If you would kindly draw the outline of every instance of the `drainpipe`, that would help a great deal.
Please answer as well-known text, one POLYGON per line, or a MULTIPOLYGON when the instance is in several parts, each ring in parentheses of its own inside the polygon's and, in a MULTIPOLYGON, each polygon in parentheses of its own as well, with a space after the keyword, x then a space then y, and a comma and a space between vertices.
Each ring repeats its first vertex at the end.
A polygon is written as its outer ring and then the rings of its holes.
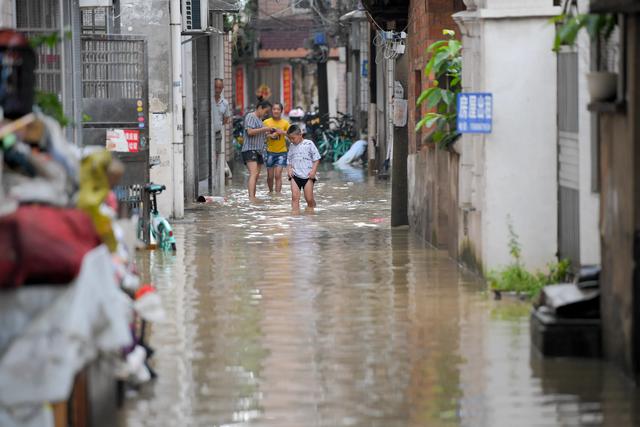
POLYGON ((172 128, 172 166, 173 206, 173 218, 184 218, 184 152, 183 129, 182 94, 182 69, 180 0, 170 0, 170 7, 171 49, 172 67, 172 115, 173 119, 172 128))

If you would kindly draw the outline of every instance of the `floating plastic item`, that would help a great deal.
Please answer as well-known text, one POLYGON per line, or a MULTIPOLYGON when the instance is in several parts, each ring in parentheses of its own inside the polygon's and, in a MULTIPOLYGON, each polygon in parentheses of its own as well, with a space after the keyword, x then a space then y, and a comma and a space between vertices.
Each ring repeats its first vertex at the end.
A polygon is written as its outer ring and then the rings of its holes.
POLYGON ((198 197, 197 202, 202 203, 224 203, 226 202, 226 198, 221 196, 206 196, 202 195, 198 197))
POLYGON ((368 143, 366 140, 361 139, 353 143, 347 152, 334 163, 334 165, 344 165, 349 164, 360 159, 367 149, 368 143))

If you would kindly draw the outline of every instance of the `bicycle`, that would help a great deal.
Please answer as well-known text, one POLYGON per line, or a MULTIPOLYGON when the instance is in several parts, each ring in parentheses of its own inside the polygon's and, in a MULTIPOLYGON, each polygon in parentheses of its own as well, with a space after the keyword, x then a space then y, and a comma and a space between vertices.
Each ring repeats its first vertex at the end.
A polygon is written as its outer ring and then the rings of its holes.
POLYGON ((323 160, 328 160, 332 162, 336 161, 346 153, 352 145, 352 140, 344 138, 338 133, 334 131, 324 131, 318 142, 318 150, 321 155, 323 160))
POLYGON ((236 161, 242 161, 241 153, 242 149, 242 145, 244 141, 244 116, 237 116, 233 118, 233 131, 232 133, 233 137, 234 157, 236 161))
POLYGON ((164 218, 159 212, 157 206, 157 195, 162 193, 166 188, 166 186, 152 183, 149 183, 144 186, 144 190, 150 193, 150 222, 149 227, 151 236, 157 243, 157 247, 164 251, 177 251, 176 242, 172 228, 167 219, 164 218))

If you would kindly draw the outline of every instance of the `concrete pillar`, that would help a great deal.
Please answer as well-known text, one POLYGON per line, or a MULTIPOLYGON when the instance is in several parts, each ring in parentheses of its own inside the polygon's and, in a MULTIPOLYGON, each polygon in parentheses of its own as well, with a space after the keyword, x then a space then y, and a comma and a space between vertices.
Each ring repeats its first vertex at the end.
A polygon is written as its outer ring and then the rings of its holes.
POLYGON ((328 83, 327 87, 328 105, 328 112, 330 116, 336 116, 338 109, 339 84, 338 82, 340 77, 338 73, 338 61, 334 60, 328 60, 327 63, 327 77, 328 83))
MULTIPOLYGON (((225 55, 224 50, 224 34, 213 34, 211 38, 210 46, 211 52, 211 91, 212 118, 211 122, 212 148, 212 172, 213 194, 219 196, 223 196, 225 192, 225 177, 226 155, 225 139, 223 134, 224 128, 217 128, 217 119, 218 115, 217 106, 214 101, 214 93, 213 88, 215 78, 224 78, 224 59, 225 55)), ((216 28, 223 28, 222 15, 214 14, 212 25, 216 28)))
MULTIPOLYGON (((592 264, 600 264, 601 260, 600 249, 599 216, 600 194, 594 186, 592 178, 596 176, 598 172, 597 163, 598 159, 597 152, 597 138, 594 132, 597 121, 597 116, 588 110, 587 106, 590 101, 588 94, 586 74, 592 69, 591 48, 591 41, 586 31, 582 31, 579 35, 577 40, 578 66, 579 146, 579 199, 580 221, 579 227, 580 231, 580 261, 583 265, 592 264)), ((578 4, 581 13, 588 13, 588 0, 580 0, 578 4)))
POLYGON ((149 131, 150 137, 149 154, 159 160, 159 164, 151 169, 150 174, 152 182, 166 185, 167 189, 158 199, 158 209, 165 216, 173 215, 174 187, 172 181, 172 146, 171 142, 172 128, 171 90, 172 86, 171 71, 170 38, 170 13, 168 0, 120 0, 120 9, 125 12, 121 14, 120 19, 123 35, 144 35, 148 38, 149 100, 149 131), (150 20, 151 15, 154 19, 150 20))
POLYGON ((184 142, 185 174, 184 178, 185 186, 185 203, 193 202, 197 196, 197 190, 195 172, 197 166, 195 162, 194 118, 193 83, 193 47, 192 42, 187 42, 183 48, 183 73, 184 89, 183 93, 184 123, 184 142))
MULTIPOLYGON (((401 127, 394 126, 393 135, 392 177, 391 218, 391 226, 395 226, 408 225, 408 210, 407 175, 408 139, 408 129, 406 125, 401 127)), ((395 79, 402 85, 405 90, 405 97, 407 96, 408 80, 408 57, 404 55, 397 60, 395 70, 395 79)))
POLYGON ((172 84, 172 98, 171 109, 173 114, 171 127, 172 131, 172 177, 171 184, 173 188, 173 218, 184 218, 184 153, 182 95, 183 84, 182 73, 182 53, 181 38, 182 23, 179 0, 171 0, 170 9, 171 49, 172 68, 171 72, 172 84))

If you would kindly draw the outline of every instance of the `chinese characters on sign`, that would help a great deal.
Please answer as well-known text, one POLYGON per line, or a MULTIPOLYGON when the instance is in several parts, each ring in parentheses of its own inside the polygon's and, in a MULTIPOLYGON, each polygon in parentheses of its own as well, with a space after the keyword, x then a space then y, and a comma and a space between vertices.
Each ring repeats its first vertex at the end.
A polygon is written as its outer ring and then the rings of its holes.
POLYGON ((139 152, 140 130, 116 129, 107 129, 106 134, 106 147, 108 151, 127 152, 139 152))
POLYGON ((244 114, 244 69, 241 67, 237 67, 235 71, 236 88, 235 97, 235 107, 240 110, 240 114, 244 114))
POLYGON ((457 101, 457 130, 461 133, 491 133, 492 129, 492 119, 493 103, 492 94, 488 93, 459 93, 457 101))
POLYGON ((286 66, 282 68, 282 100, 284 108, 284 113, 288 114, 292 107, 292 74, 291 67, 286 66))

